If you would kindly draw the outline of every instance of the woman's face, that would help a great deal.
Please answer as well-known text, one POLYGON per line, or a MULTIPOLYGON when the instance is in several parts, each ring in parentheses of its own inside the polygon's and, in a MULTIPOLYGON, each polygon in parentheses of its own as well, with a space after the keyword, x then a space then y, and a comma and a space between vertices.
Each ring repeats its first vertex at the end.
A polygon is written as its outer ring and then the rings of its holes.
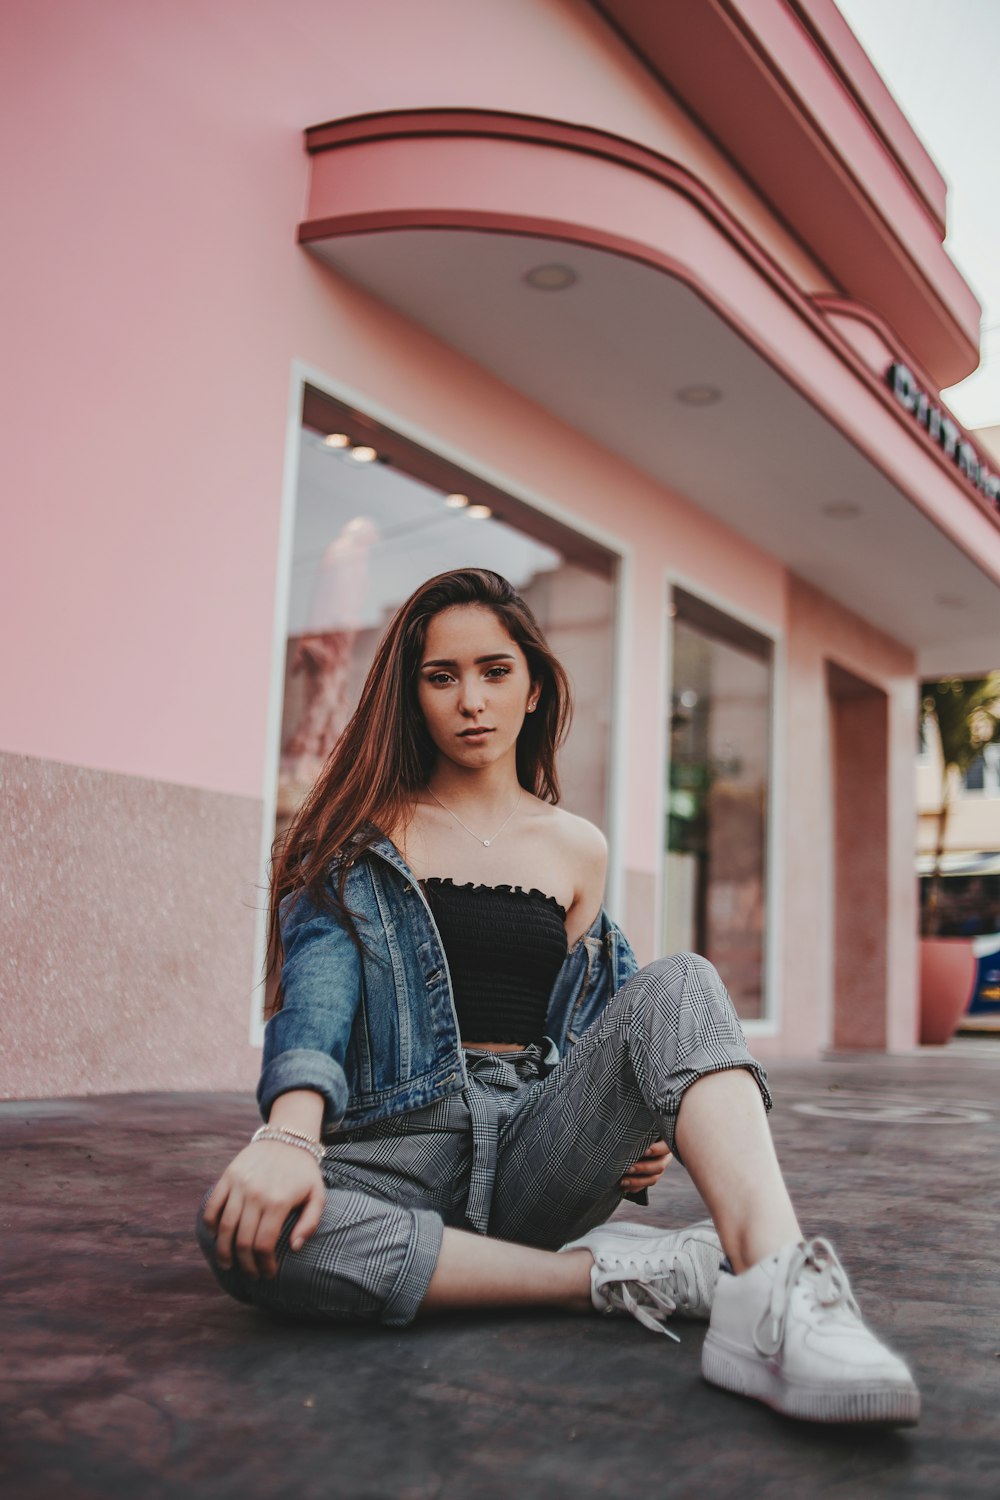
POLYGON ((418 679, 418 700, 429 733, 440 755, 464 768, 477 769, 492 765, 506 756, 514 757, 516 742, 527 711, 537 702, 538 690, 531 678, 525 654, 490 608, 479 605, 457 605, 438 613, 429 623, 418 679))

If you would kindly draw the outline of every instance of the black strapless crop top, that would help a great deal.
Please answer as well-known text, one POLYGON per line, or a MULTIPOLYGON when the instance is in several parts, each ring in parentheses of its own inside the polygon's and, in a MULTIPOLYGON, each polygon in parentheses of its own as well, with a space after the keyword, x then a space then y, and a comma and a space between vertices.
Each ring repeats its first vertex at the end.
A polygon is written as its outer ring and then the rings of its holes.
POLYGON ((541 1040, 551 989, 568 950, 564 909, 554 898, 536 890, 510 886, 456 885, 450 878, 430 878, 421 882, 440 934, 450 972, 461 1037, 481 1042, 507 1042, 525 1044, 541 1040))

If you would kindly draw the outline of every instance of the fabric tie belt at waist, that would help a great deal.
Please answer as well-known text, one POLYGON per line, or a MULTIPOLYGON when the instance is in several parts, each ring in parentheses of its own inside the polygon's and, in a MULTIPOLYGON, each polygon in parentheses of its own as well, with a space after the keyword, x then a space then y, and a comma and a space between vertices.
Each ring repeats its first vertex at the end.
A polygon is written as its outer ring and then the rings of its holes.
POLYGON ((467 1049, 465 1056, 469 1083, 463 1094, 470 1114, 472 1146, 468 1196, 465 1214, 467 1225, 473 1231, 485 1235, 488 1231, 496 1175, 502 1095, 516 1093, 524 1083, 540 1078, 548 1071, 548 1058, 543 1062, 543 1048, 532 1043, 522 1051, 502 1053, 467 1049))

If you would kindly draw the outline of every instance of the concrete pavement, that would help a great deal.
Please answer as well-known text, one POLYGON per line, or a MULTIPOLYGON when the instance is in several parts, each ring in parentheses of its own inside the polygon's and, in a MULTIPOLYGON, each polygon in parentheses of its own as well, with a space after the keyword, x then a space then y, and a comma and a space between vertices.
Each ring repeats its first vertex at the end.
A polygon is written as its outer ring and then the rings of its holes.
MULTIPOLYGON (((184 1497, 195 1500, 349 1497, 353 1500, 552 1500, 644 1496, 682 1500, 797 1500, 801 1497, 997 1500, 1000 1495, 1000 1041, 960 1037, 949 1046, 898 1059, 867 1055, 772 1069, 777 1146, 806 1231, 834 1239, 868 1320, 911 1362, 923 1391, 924 1419, 913 1431, 805 1427, 706 1386, 699 1375, 700 1325, 677 1323, 682 1345, 652 1336, 630 1319, 518 1314, 464 1316, 403 1330, 304 1327, 271 1321, 219 1293, 192 1240, 198 1197, 256 1124, 252 1101, 246 1096, 146 1095, 0 1104, 2 1360, 0 1364, 0 1486, 10 1500, 184 1497)), ((628 1206, 622 1216, 670 1226, 702 1215, 701 1204, 683 1170, 673 1165, 645 1211, 628 1206)))

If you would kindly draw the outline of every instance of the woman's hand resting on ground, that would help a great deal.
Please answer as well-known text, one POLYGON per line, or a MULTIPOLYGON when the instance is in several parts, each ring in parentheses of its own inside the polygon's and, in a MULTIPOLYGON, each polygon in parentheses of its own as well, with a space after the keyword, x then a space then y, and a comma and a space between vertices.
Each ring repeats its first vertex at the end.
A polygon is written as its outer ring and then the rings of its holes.
POLYGON ((672 1157, 665 1141, 661 1140, 653 1143, 646 1152, 626 1173, 620 1181, 620 1186, 628 1193, 634 1193, 652 1187, 662 1174, 672 1157))
POLYGON ((236 1156, 214 1188, 203 1213, 204 1222, 216 1234, 216 1261, 220 1268, 229 1269, 234 1255, 244 1273, 251 1278, 275 1276, 277 1269, 275 1249, 283 1225, 294 1209, 302 1208, 292 1233, 291 1250, 296 1251, 317 1229, 325 1199, 325 1187, 319 1165, 305 1150, 281 1142, 262 1140, 247 1146, 236 1156))

